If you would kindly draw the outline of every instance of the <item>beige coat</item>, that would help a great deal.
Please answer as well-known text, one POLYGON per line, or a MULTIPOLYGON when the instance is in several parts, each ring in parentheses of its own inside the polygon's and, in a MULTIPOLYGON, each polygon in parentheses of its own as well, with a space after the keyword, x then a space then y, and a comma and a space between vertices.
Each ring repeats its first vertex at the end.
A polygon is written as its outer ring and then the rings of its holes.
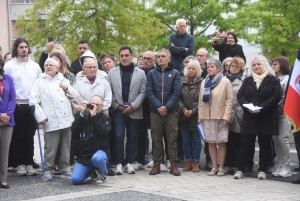
POLYGON ((209 111, 210 106, 209 102, 203 102, 202 99, 203 94, 204 90, 205 80, 203 80, 201 84, 200 91, 198 109, 199 118, 204 119, 223 119, 229 121, 230 119, 231 114, 232 110, 232 86, 230 81, 225 77, 223 77, 220 82, 213 90, 211 93, 212 98, 211 113, 209 111))

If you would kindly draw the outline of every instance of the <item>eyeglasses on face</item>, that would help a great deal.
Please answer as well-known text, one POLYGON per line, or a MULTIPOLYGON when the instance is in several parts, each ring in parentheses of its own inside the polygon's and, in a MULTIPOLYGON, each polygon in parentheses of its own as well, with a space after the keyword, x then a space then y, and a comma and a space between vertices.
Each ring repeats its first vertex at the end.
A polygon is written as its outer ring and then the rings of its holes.
POLYGON ((272 63, 272 66, 277 66, 279 64, 277 63, 272 63))
POLYGON ((231 65, 230 68, 235 69, 240 69, 240 67, 238 66, 231 65))
POLYGON ((97 106, 98 107, 100 107, 104 105, 102 104, 90 103, 97 106))
POLYGON ((205 55, 198 54, 195 56, 200 57, 205 57, 205 55))
POLYGON ((51 64, 45 64, 44 67, 49 67, 47 66, 52 67, 56 65, 51 64))
POLYGON ((97 66, 91 66, 87 67, 84 67, 90 70, 93 69, 97 69, 97 66))

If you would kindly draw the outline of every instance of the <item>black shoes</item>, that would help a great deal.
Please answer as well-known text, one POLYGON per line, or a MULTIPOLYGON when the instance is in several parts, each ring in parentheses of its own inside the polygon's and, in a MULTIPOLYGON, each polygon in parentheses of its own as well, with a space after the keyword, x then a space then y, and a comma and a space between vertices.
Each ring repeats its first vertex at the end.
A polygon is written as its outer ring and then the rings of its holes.
POLYGON ((33 166, 34 169, 38 169, 39 167, 39 165, 35 162, 37 161, 34 161, 32 166, 33 166))
POLYGON ((4 185, 5 184, 0 183, 0 188, 7 189, 11 188, 10 187, 8 184, 4 185))
POLYGON ((294 171, 300 171, 300 167, 296 167, 295 166, 294 171))
POLYGON ((300 176, 292 180, 292 183, 295 184, 300 184, 300 176))
POLYGON ((111 176, 115 176, 115 171, 114 173, 113 169, 109 168, 108 170, 108 174, 106 175, 111 176))

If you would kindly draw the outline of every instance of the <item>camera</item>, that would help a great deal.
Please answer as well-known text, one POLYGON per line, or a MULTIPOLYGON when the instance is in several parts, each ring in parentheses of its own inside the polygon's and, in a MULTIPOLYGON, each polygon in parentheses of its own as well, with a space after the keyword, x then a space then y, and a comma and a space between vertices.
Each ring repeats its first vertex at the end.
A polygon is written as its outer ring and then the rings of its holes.
POLYGON ((92 104, 88 103, 87 106, 87 108, 93 110, 93 106, 94 107, 92 104))

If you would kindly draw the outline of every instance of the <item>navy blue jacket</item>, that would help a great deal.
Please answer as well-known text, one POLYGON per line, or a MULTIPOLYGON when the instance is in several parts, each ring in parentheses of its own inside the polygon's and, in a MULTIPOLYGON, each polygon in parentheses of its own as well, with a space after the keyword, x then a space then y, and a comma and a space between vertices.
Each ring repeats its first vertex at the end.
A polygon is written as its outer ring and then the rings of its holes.
POLYGON ((147 97, 151 105, 151 111, 158 113, 156 110, 162 106, 166 106, 168 112, 177 111, 178 109, 178 103, 181 91, 181 80, 179 71, 175 70, 172 63, 169 63, 168 67, 163 70, 160 66, 156 65, 155 69, 153 69, 148 73, 147 78, 146 91, 147 97))
POLYGON ((168 48, 171 54, 171 63, 173 63, 175 69, 176 69, 180 72, 182 68, 182 63, 183 61, 186 57, 194 54, 194 37, 191 35, 186 33, 182 35, 179 35, 177 31, 176 33, 170 35, 170 36, 168 44, 168 48), (171 44, 172 43, 176 46, 172 46, 171 44), (188 50, 184 49, 187 48, 188 48, 188 50))

